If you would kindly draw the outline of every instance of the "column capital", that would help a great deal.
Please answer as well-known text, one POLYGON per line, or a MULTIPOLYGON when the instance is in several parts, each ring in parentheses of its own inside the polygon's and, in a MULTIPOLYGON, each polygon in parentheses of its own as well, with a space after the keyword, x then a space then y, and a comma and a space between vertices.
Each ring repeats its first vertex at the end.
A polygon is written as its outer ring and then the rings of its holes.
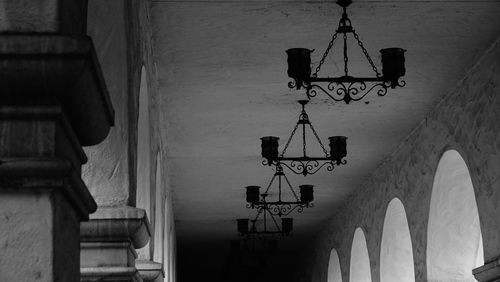
POLYGON ((2 85, 2 95, 0 102, 1 106, 61 106, 68 118, 69 122, 80 142, 84 147, 101 143, 107 135, 114 120, 114 112, 104 80, 91 39, 87 36, 66 36, 51 34, 2 34, 0 38, 0 85, 2 85))
POLYGON ((99 207, 96 213, 92 214, 88 222, 82 222, 80 225, 81 269, 81 281, 120 281, 135 282, 142 281, 136 267, 135 262, 137 255, 135 249, 140 248, 146 245, 151 235, 151 228, 144 210, 131 207, 124 206, 120 207, 99 207))
POLYGON ((4 159, 4 158, 0 160, 0 190, 9 191, 20 192, 24 190, 35 191, 59 191, 69 199, 79 216, 80 220, 88 220, 88 215, 97 209, 97 205, 79 175, 79 171, 75 169, 70 161, 61 160, 50 158, 35 158, 31 159, 21 158, 4 159))
POLYGON ((131 241, 135 250, 145 246, 151 236, 151 227, 145 211, 137 208, 126 206, 121 207, 99 207, 95 213, 90 216, 90 221, 81 223, 80 237, 82 242, 96 241, 101 242, 131 241))

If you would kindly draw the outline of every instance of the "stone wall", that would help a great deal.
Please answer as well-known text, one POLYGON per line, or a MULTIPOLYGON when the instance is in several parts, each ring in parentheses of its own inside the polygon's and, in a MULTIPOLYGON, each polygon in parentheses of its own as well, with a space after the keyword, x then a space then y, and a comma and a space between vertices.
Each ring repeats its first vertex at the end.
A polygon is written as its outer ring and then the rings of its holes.
POLYGON ((88 7, 87 33, 93 40, 106 84, 115 110, 115 122, 107 138, 100 144, 84 148, 89 160, 82 168, 82 177, 99 206, 118 206, 127 204, 129 200, 129 189, 131 181, 129 174, 129 161, 128 146, 129 142, 128 125, 131 119, 127 103, 129 97, 128 93, 130 85, 128 84, 129 70, 127 54, 128 50, 126 34, 127 34, 125 18, 126 6, 124 1, 117 0, 107 1, 89 0, 88 7))
POLYGON ((469 168, 475 192, 483 237, 485 264, 500 255, 500 156, 500 39, 497 39, 452 91, 445 96, 428 115, 362 185, 330 219, 315 240, 310 253, 306 253, 304 262, 307 281, 326 282, 330 250, 334 247, 339 254, 343 281, 349 281, 350 251, 355 228, 360 227, 365 231, 370 259, 372 281, 376 282, 380 281, 380 249, 385 212, 388 204, 393 198, 398 197, 405 207, 412 241, 415 267, 415 281, 427 281, 426 254, 427 228, 430 200, 435 172, 442 154, 449 149, 457 150, 462 156, 469 168))
POLYGON ((161 142, 159 126, 160 116, 160 104, 157 75, 152 46, 153 41, 150 17, 150 2, 141 0, 89 0, 88 25, 88 35, 93 39, 105 79, 116 114, 115 124, 106 140, 98 145, 84 148, 90 160, 82 169, 82 176, 99 206, 104 207, 136 206, 137 194, 137 162, 138 140, 139 96, 141 85, 141 72, 145 70, 149 107, 149 158, 144 158, 149 160, 149 187, 140 190, 150 194, 151 201, 145 209, 152 228, 151 233, 163 238, 152 238, 147 246, 139 251, 140 258, 144 260, 152 260, 154 256, 157 262, 164 263, 164 269, 169 276, 175 263, 175 231, 170 187, 167 178, 166 151, 161 142), (158 221, 163 222, 162 230, 155 230, 158 221), (162 161, 161 169, 157 170, 158 158, 162 161), (155 199, 159 194, 161 198, 160 204, 155 199), (156 252, 164 255, 154 255, 156 252))

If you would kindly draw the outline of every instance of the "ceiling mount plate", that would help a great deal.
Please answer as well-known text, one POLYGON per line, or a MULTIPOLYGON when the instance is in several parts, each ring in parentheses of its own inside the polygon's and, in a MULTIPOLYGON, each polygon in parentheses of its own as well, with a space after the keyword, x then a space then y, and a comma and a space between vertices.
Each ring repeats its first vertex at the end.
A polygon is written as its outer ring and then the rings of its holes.
POLYGON ((302 105, 304 106, 310 101, 308 100, 298 100, 297 102, 302 105))
POLYGON ((340 6, 344 8, 348 7, 352 2, 352 0, 337 0, 336 3, 340 6))

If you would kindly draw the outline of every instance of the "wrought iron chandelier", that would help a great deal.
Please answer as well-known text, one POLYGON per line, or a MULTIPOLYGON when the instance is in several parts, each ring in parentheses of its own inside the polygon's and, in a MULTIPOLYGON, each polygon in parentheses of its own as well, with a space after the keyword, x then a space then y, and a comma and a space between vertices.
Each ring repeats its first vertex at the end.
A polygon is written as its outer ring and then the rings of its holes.
POLYGON ((268 186, 264 193, 260 194, 260 186, 246 186, 246 194, 247 208, 258 209, 263 209, 274 215, 281 217, 286 216, 296 209, 300 214, 304 208, 308 208, 313 207, 312 200, 313 202, 313 185, 299 185, 300 193, 300 199, 290 183, 290 182, 284 173, 280 164, 276 165, 276 170, 268 186), (283 178, 294 198, 292 201, 284 201, 282 197, 282 186, 283 178), (276 201, 268 201, 269 192, 272 187, 277 178, 278 198, 276 201))
POLYGON ((353 27, 347 13, 347 7, 351 4, 352 0, 338 0, 336 3, 343 8, 343 13, 338 26, 331 40, 313 74, 311 76, 311 53, 315 50, 311 50, 304 48, 293 48, 286 51, 288 55, 288 76, 295 80, 288 83, 288 87, 299 89, 304 87, 308 98, 315 97, 319 91, 325 94, 335 101, 343 101, 347 104, 352 101, 359 101, 376 88, 378 96, 386 95, 388 87, 394 88, 405 86, 406 82, 400 78, 405 75, 405 59, 404 54, 405 50, 401 48, 391 48, 381 49, 382 73, 380 73, 367 51, 353 27), (357 42, 374 72, 375 77, 354 77, 349 75, 348 61, 349 62, 347 43, 347 35, 351 33, 357 42), (344 74, 337 77, 318 77, 319 72, 340 33, 343 38, 343 48, 344 74))
POLYGON ((332 171, 335 165, 346 165, 346 160, 342 159, 347 156, 346 145, 346 141, 347 137, 343 136, 333 136, 329 138, 330 154, 325 148, 313 126, 309 119, 309 117, 305 110, 305 106, 309 100, 298 100, 302 107, 299 119, 285 145, 281 153, 278 152, 279 143, 279 137, 271 136, 261 137, 261 154, 264 159, 262 163, 269 166, 274 165, 279 166, 283 165, 296 174, 301 174, 305 176, 315 173, 325 166, 328 171, 332 171), (309 126, 325 155, 324 157, 311 157, 307 155, 306 144, 306 126, 309 126), (302 141, 303 155, 296 157, 286 157, 285 153, 299 126, 301 127, 302 135, 302 141))
POLYGON ((264 207, 259 208, 256 217, 252 220, 245 218, 241 219, 237 219, 237 230, 240 235, 249 237, 264 238, 270 236, 282 236, 282 237, 290 235, 293 229, 293 218, 281 218, 281 226, 275 217, 269 210, 267 207, 263 206, 264 207), (267 222, 269 218, 272 222, 267 222), (251 223, 249 227, 249 222, 251 223))

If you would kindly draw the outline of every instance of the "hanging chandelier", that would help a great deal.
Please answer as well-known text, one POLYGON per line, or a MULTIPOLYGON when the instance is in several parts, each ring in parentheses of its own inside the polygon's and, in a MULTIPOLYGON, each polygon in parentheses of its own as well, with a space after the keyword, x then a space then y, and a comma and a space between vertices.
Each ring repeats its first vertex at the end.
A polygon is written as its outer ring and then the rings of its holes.
POLYGON ((342 159, 347 156, 346 145, 346 141, 347 137, 343 136, 335 136, 329 137, 330 152, 327 151, 309 119, 308 115, 305 110, 305 106, 309 100, 298 100, 299 104, 301 104, 302 108, 299 119, 285 145, 281 153, 278 152, 279 142, 279 138, 274 136, 261 137, 261 154, 264 159, 262 163, 269 166, 274 165, 279 166, 283 165, 296 174, 301 174, 305 176, 310 174, 314 174, 323 167, 326 167, 328 171, 332 171, 335 165, 345 165, 347 161, 342 159), (319 144, 325 156, 323 157, 311 157, 307 155, 306 136, 306 126, 309 126, 316 140, 319 144), (302 147, 303 155, 296 157, 288 157, 284 155, 299 126, 301 127, 302 134, 302 147))
POLYGON ((293 229, 293 218, 281 218, 281 226, 275 217, 269 210, 267 207, 262 207, 258 209, 256 217, 252 220, 245 218, 241 219, 237 219, 237 229, 238 233, 242 236, 250 237, 263 238, 270 236, 276 236, 276 235, 284 237, 290 235, 293 229), (249 227, 249 222, 251 223, 249 227))
POLYGON ((405 50, 401 48, 391 48, 381 49, 382 73, 380 73, 367 51, 353 27, 347 13, 347 7, 351 4, 352 0, 338 0, 336 3, 343 8, 343 13, 338 26, 331 40, 313 74, 311 76, 311 53, 315 50, 311 50, 304 48, 293 48, 286 51, 288 55, 288 76, 294 80, 288 83, 288 87, 298 89, 304 87, 308 98, 315 97, 319 91, 325 94, 335 101, 343 101, 347 104, 352 101, 359 101, 376 88, 378 96, 386 95, 388 87, 394 88, 405 86, 406 82, 400 78, 405 75, 405 59, 404 54, 405 50), (374 72, 375 77, 354 77, 349 74, 348 62, 347 35, 352 34, 374 72), (318 77, 319 72, 333 46, 335 41, 340 34, 343 39, 343 50, 344 74, 337 77, 318 77))
POLYGON ((290 182, 284 173, 280 164, 276 165, 276 170, 268 186, 264 193, 260 194, 260 186, 246 186, 246 194, 247 208, 258 209, 263 209, 269 211, 272 215, 276 215, 280 217, 289 215, 293 211, 296 209, 300 214, 304 208, 309 208, 313 206, 312 202, 313 200, 313 185, 299 185, 300 195, 300 199, 290 183, 290 182), (291 201, 284 201, 282 197, 282 185, 284 179, 289 189, 295 199, 291 201), (268 201, 269 192, 272 187, 277 178, 278 198, 276 201, 268 201))

